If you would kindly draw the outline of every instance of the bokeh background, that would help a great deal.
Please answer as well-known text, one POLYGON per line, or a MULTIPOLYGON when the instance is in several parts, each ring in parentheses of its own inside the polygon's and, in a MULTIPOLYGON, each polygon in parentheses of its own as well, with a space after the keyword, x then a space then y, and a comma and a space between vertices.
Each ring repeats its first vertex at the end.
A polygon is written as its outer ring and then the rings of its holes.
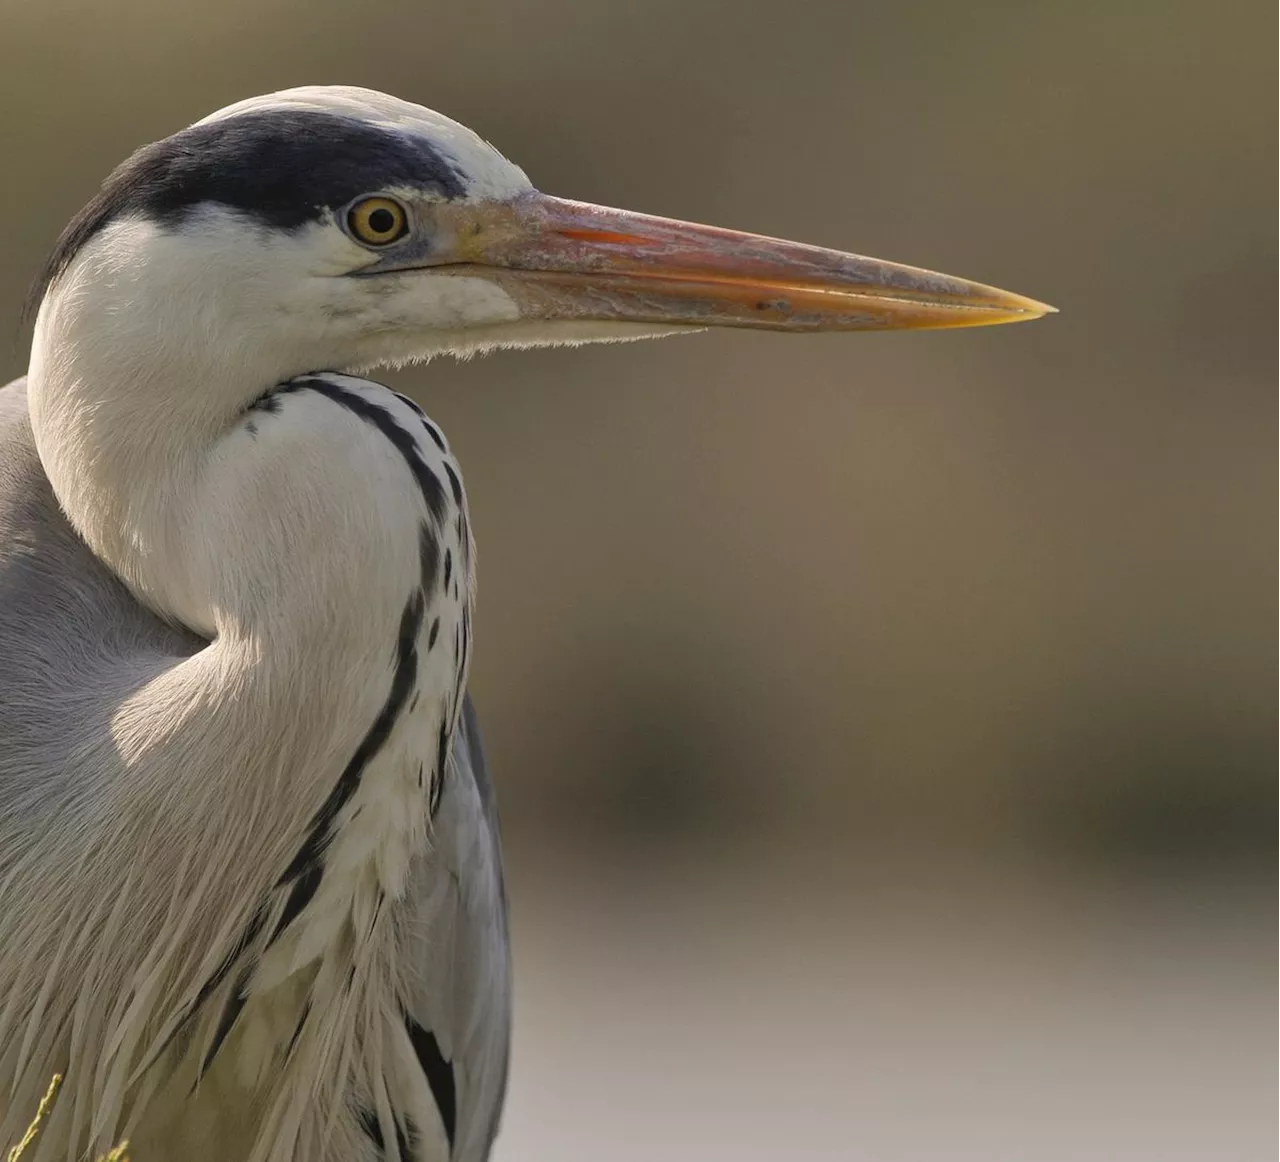
POLYGON ((1274 4, 1135 0, 914 2, 711 0, 230 0, 186 5, 160 0, 0 0, 0 318, 14 321, 0 371, 21 374, 29 336, 17 324, 22 295, 64 222, 129 150, 242 96, 300 83, 365 83, 438 108, 480 130, 553 193, 832 245, 990 281, 1057 304, 1061 315, 1030 326, 920 335, 789 337, 723 332, 659 344, 500 355, 394 375, 442 422, 463 460, 481 550, 475 686, 504 808, 518 984, 515 1071, 499 1162, 625 1162, 782 1159, 1241 1160, 1275 1156, 1275 619, 1276 17, 1274 4))

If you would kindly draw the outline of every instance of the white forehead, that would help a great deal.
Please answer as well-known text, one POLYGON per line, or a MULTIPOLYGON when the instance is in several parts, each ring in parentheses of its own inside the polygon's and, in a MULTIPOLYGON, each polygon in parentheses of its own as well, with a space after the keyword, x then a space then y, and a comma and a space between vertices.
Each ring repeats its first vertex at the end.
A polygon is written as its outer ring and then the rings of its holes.
POLYGON ((200 125, 251 112, 294 109, 328 113, 357 118, 370 124, 418 135, 449 156, 465 176, 468 198, 508 198, 533 188, 525 173, 469 128, 437 112, 379 91, 351 86, 304 86, 245 99, 214 112, 194 124, 200 125))

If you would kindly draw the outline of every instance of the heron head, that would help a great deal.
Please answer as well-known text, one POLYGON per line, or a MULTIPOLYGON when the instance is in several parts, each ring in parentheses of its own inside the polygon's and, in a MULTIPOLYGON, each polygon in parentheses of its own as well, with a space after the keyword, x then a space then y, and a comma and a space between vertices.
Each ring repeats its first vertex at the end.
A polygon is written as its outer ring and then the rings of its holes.
POLYGON ((489 348, 629 339, 715 325, 794 330, 876 330, 965 326, 1034 318, 1052 308, 1007 292, 920 269, 783 241, 563 200, 536 192, 523 172, 470 130, 427 109, 370 90, 313 86, 240 102, 141 150, 116 170, 64 234, 36 290, 44 302, 39 325, 68 308, 105 350, 142 340, 154 366, 156 352, 255 364, 250 378, 281 377, 320 367, 364 367, 489 348))

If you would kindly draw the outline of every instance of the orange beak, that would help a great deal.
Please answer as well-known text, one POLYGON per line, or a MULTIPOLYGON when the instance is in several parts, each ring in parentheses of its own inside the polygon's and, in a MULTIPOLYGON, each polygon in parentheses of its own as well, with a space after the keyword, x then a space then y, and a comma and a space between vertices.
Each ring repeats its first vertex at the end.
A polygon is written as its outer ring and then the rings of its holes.
POLYGON ((449 204, 436 208, 436 246, 426 265, 446 273, 493 279, 518 303, 525 318, 625 321, 652 324, 747 327, 788 331, 888 330, 963 327, 1030 320, 1055 310, 1046 304, 985 285, 905 265, 767 237, 569 201, 533 192, 505 202, 449 204))

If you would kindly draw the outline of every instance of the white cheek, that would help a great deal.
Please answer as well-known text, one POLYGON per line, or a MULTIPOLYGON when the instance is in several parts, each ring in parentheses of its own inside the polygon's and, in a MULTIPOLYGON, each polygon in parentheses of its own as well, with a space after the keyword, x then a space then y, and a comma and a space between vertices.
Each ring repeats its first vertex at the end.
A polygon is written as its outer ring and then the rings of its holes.
POLYGON ((458 353, 474 349, 476 336, 506 329, 519 324, 520 310, 515 301, 489 279, 434 273, 417 273, 403 276, 379 276, 365 280, 344 280, 363 284, 358 306, 349 300, 336 307, 332 325, 349 336, 342 355, 330 365, 343 369, 366 369, 421 361, 446 352, 458 353))
POLYGON ((373 306, 373 312, 380 326, 407 327, 446 331, 490 324, 512 322, 521 316, 516 301, 490 279, 453 275, 425 274, 405 279, 373 306))

